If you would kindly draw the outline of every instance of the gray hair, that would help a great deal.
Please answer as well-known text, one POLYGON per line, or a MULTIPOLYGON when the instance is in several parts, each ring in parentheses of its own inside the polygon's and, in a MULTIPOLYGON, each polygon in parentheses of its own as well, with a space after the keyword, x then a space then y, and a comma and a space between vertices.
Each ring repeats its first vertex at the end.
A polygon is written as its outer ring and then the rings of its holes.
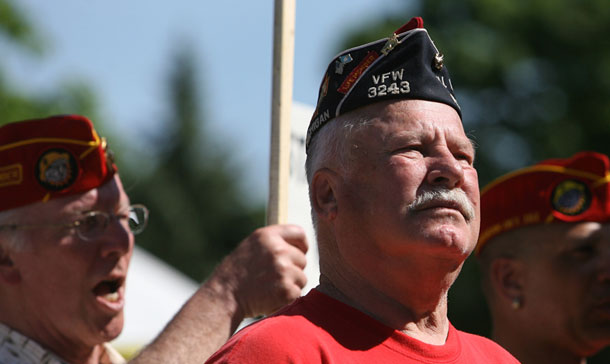
MULTIPOLYGON (((5 249, 14 251, 21 248, 23 244, 23 237, 20 231, 6 230, 0 230, 0 247, 5 249)), ((0 226, 18 223, 21 218, 23 214, 21 208, 0 211, 0 226)))
POLYGON ((371 124, 371 118, 362 114, 353 112, 347 114, 341 115, 329 122, 315 134, 315 138, 311 140, 305 166, 308 182, 311 183, 314 173, 319 169, 328 166, 334 166, 340 168, 348 165, 350 161, 348 155, 346 148, 347 141, 352 133, 365 127, 371 124))
MULTIPOLYGON (((370 116, 362 113, 351 112, 339 116, 330 121, 315 134, 315 138, 312 139, 308 150, 305 166, 309 189, 310 202, 312 197, 311 184, 315 172, 322 168, 327 167, 342 171, 349 171, 351 164, 350 152, 352 148, 348 148, 347 143, 351 134, 371 124, 372 120, 370 116)), ((311 217, 315 229, 317 226, 317 218, 312 204, 311 217)))

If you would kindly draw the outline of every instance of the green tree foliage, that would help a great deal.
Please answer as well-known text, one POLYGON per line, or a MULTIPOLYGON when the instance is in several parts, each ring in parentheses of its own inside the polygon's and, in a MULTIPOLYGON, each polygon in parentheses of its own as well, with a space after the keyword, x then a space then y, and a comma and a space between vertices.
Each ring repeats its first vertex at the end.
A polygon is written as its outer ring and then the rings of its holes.
MULTIPOLYGON (((465 128, 474 138, 478 145, 476 165, 482 187, 501 174, 547 158, 567 157, 580 150, 594 150, 610 155, 610 39, 610 7, 606 0, 532 0, 523 2, 499 0, 427 0, 406 3, 404 12, 371 22, 363 31, 352 32, 346 38, 341 49, 388 36, 412 16, 422 16, 427 29, 445 57, 463 112, 465 128)), ((467 331, 489 335, 490 324, 478 280, 478 268, 470 258, 450 293, 450 318, 456 326, 467 331)), ((589 362, 607 363, 610 356, 603 353, 589 362)))
MULTIPOLYGON (((95 98, 86 83, 74 82, 59 85, 53 90, 47 93, 42 92, 34 94, 25 92, 3 72, 2 62, 0 58, 0 125, 8 122, 58 114, 75 113, 86 115, 92 119, 97 121, 95 98)), ((43 58, 44 54, 41 40, 37 36, 37 32, 32 26, 27 18, 11 0, 0 0, 0 40, 5 40, 4 51, 21 52, 23 57, 32 57, 43 58)))
POLYGON ((239 188, 239 172, 230 168, 233 164, 227 150, 219 143, 207 135, 203 118, 198 107, 201 101, 196 86, 197 74, 193 56, 184 49, 177 53, 169 82, 168 98, 172 109, 153 140, 147 155, 137 155, 136 164, 121 170, 132 200, 146 204, 151 210, 150 224, 145 233, 138 237, 138 244, 177 267, 196 280, 200 280, 209 274, 215 264, 253 230, 264 224, 264 209, 250 207, 239 188), (152 172, 143 174, 136 165, 148 159, 154 159, 152 172))
POLYGON ((0 34, 4 34, 9 40, 23 48, 33 51, 41 51, 41 44, 36 32, 32 27, 30 23, 24 15, 14 4, 11 0, 0 0, 0 34))

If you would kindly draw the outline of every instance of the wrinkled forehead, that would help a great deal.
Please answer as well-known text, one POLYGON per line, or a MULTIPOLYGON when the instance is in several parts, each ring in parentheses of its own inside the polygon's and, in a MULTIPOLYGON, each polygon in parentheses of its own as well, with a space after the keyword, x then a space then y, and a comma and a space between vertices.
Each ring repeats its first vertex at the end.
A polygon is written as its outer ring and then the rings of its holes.
POLYGON ((466 136, 459 116, 453 108, 441 103, 422 100, 399 100, 382 102, 364 107, 357 111, 352 118, 361 121, 363 127, 357 128, 353 134, 357 137, 367 136, 380 140, 385 143, 390 142, 394 139, 407 139, 412 138, 429 139, 434 138, 436 134, 442 134, 443 138, 448 138, 453 143, 462 143, 466 147, 473 148, 472 141, 466 136))
POLYGON ((124 189, 118 173, 110 180, 101 186, 90 190, 71 199, 67 197, 63 204, 68 207, 69 210, 78 211, 88 211, 92 210, 113 211, 129 205, 129 199, 124 189))
POLYGON ((567 250, 575 249, 585 244, 595 244, 602 243, 607 244, 610 248, 610 223, 606 222, 604 223, 592 221, 583 221, 570 223, 541 224, 526 226, 517 229, 512 232, 504 233, 514 240, 521 239, 527 242, 529 253, 536 253, 540 256, 548 258, 555 254, 559 254, 567 250))
POLYGON ((559 231, 565 237, 567 241, 582 241, 595 242, 604 241, 610 243, 610 222, 582 221, 582 222, 558 224, 550 224, 545 226, 550 227, 556 227, 559 231))
POLYGON ((115 175, 112 179, 100 186, 84 192, 50 200, 47 202, 39 202, 21 207, 22 212, 21 215, 28 218, 28 222, 54 220, 59 216, 68 216, 94 210, 109 211, 114 211, 124 206, 129 206, 129 200, 122 186, 119 176, 115 175))

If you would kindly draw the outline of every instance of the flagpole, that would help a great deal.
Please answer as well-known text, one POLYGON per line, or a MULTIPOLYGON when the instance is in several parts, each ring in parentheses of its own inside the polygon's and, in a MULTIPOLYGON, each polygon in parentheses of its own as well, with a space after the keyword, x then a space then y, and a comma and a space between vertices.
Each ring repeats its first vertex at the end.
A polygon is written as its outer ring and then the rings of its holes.
POLYGON ((267 210, 267 224, 285 223, 287 219, 288 199, 288 187, 290 156, 290 127, 293 79, 294 57, 294 44, 296 0, 275 0, 274 15, 273 56, 271 132, 271 142, 269 180, 269 196, 267 210))

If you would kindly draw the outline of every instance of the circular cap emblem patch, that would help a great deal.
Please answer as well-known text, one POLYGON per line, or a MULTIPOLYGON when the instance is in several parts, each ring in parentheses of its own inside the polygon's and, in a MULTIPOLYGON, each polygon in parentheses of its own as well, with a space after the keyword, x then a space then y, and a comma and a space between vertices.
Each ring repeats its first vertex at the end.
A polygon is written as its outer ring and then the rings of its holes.
POLYGON ((566 215, 573 216, 580 214, 589 208, 591 201, 591 194, 587 186, 582 182, 575 180, 565 180, 558 184, 553 191, 552 196, 552 205, 554 209, 566 215))
POLYGON ((37 163, 36 168, 36 177, 39 183, 44 187, 50 190, 60 191, 66 188, 73 184, 78 174, 78 167, 74 157, 68 150, 58 148, 48 150, 42 154, 37 163))

